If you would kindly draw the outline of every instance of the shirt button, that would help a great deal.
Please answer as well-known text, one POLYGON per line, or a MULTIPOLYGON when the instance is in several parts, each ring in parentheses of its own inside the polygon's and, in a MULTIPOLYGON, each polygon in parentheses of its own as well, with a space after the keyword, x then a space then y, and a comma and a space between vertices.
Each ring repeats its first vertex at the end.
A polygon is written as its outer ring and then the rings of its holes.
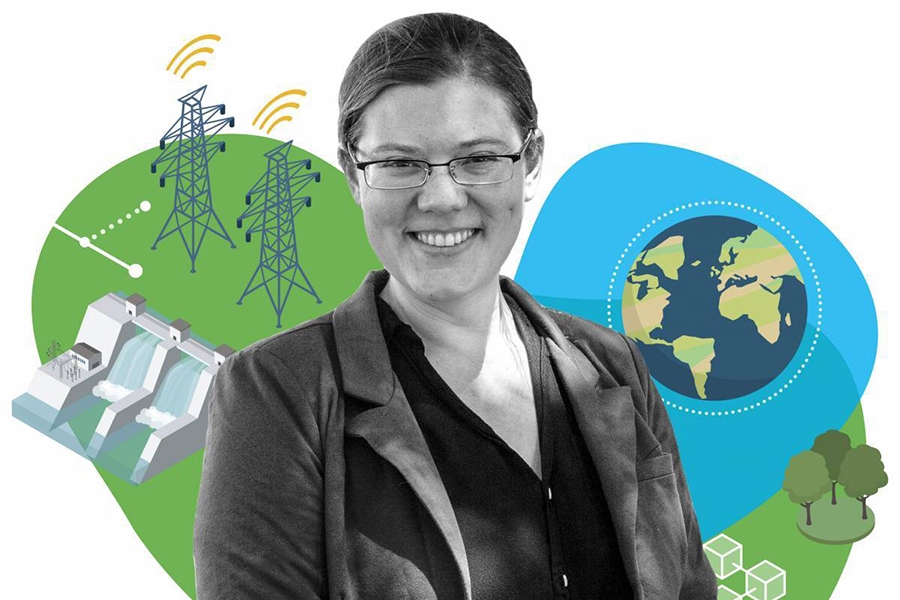
POLYGON ((567 588, 568 586, 568 580, 566 575, 564 573, 562 576, 563 584, 563 586, 567 588))

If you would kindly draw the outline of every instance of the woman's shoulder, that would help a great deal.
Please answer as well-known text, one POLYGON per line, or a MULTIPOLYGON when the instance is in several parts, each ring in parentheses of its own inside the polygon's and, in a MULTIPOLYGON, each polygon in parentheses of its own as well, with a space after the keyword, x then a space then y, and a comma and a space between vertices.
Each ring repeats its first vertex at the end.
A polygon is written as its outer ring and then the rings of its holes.
POLYGON ((264 368, 273 362, 289 365, 291 370, 305 370, 304 365, 319 368, 323 365, 322 361, 334 353, 334 331, 332 323, 333 310, 327 313, 256 341, 229 356, 225 363, 240 363, 243 368, 264 368))
POLYGON ((579 340, 598 344, 609 348, 614 351, 630 353, 628 339, 623 334, 589 319, 552 308, 544 306, 544 310, 548 313, 560 329, 564 336, 573 342, 579 340))
POLYGON ((216 377, 217 401, 224 404, 235 403, 247 404, 247 398, 256 403, 268 405, 272 410, 292 412, 296 418, 310 410, 316 414, 321 412, 323 405, 338 397, 340 377, 332 323, 332 312, 255 342, 228 357, 216 377))
POLYGON ((647 371, 645 363, 635 342, 622 333, 585 318, 551 308, 543 307, 559 328, 564 337, 596 364, 602 364, 607 372, 621 385, 634 385, 640 383, 645 385, 647 371))

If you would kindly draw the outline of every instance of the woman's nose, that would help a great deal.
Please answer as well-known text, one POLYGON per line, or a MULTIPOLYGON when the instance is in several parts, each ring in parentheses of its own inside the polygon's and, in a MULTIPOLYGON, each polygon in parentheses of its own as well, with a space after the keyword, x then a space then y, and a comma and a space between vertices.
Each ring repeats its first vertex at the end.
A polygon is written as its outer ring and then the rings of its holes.
POLYGON ((430 175, 424 185, 418 188, 417 206, 420 210, 426 212, 449 212, 462 209, 467 205, 468 199, 467 192, 464 186, 457 183, 450 174, 449 167, 444 166, 432 167, 430 175))

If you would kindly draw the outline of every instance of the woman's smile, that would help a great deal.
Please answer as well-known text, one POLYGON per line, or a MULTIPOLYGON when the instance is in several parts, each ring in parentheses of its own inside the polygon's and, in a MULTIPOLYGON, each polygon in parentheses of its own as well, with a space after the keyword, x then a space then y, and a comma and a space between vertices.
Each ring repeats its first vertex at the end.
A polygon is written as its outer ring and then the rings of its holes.
POLYGON ((428 246, 440 248, 454 248, 461 245, 470 239, 475 235, 477 230, 473 229, 460 229, 462 230, 440 231, 424 231, 416 232, 411 234, 419 241, 428 246))

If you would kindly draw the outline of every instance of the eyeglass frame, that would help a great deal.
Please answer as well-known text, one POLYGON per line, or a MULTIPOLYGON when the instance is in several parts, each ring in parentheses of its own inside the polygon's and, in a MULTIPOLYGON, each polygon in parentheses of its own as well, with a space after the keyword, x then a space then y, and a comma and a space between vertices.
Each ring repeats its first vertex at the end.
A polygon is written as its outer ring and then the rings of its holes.
POLYGON ((494 182, 478 183, 462 183, 456 179, 453 169, 450 169, 450 165, 457 161, 475 158, 506 158, 511 159, 513 164, 519 161, 533 138, 535 129, 531 127, 522 145, 517 152, 509 154, 497 154, 471 155, 452 159, 445 163, 432 163, 419 159, 386 159, 358 162, 348 148, 347 153, 353 161, 356 168, 363 171, 363 178, 367 186, 373 189, 389 191, 397 190, 414 189, 425 185, 433 172, 433 167, 448 167, 449 174, 456 184, 469 186, 492 185, 509 181, 512 177, 512 173, 509 179, 494 182), (390 162, 413 162, 425 165, 425 177, 421 183, 414 186, 391 188, 374 187, 369 183, 365 170, 369 165, 388 163, 390 162))

